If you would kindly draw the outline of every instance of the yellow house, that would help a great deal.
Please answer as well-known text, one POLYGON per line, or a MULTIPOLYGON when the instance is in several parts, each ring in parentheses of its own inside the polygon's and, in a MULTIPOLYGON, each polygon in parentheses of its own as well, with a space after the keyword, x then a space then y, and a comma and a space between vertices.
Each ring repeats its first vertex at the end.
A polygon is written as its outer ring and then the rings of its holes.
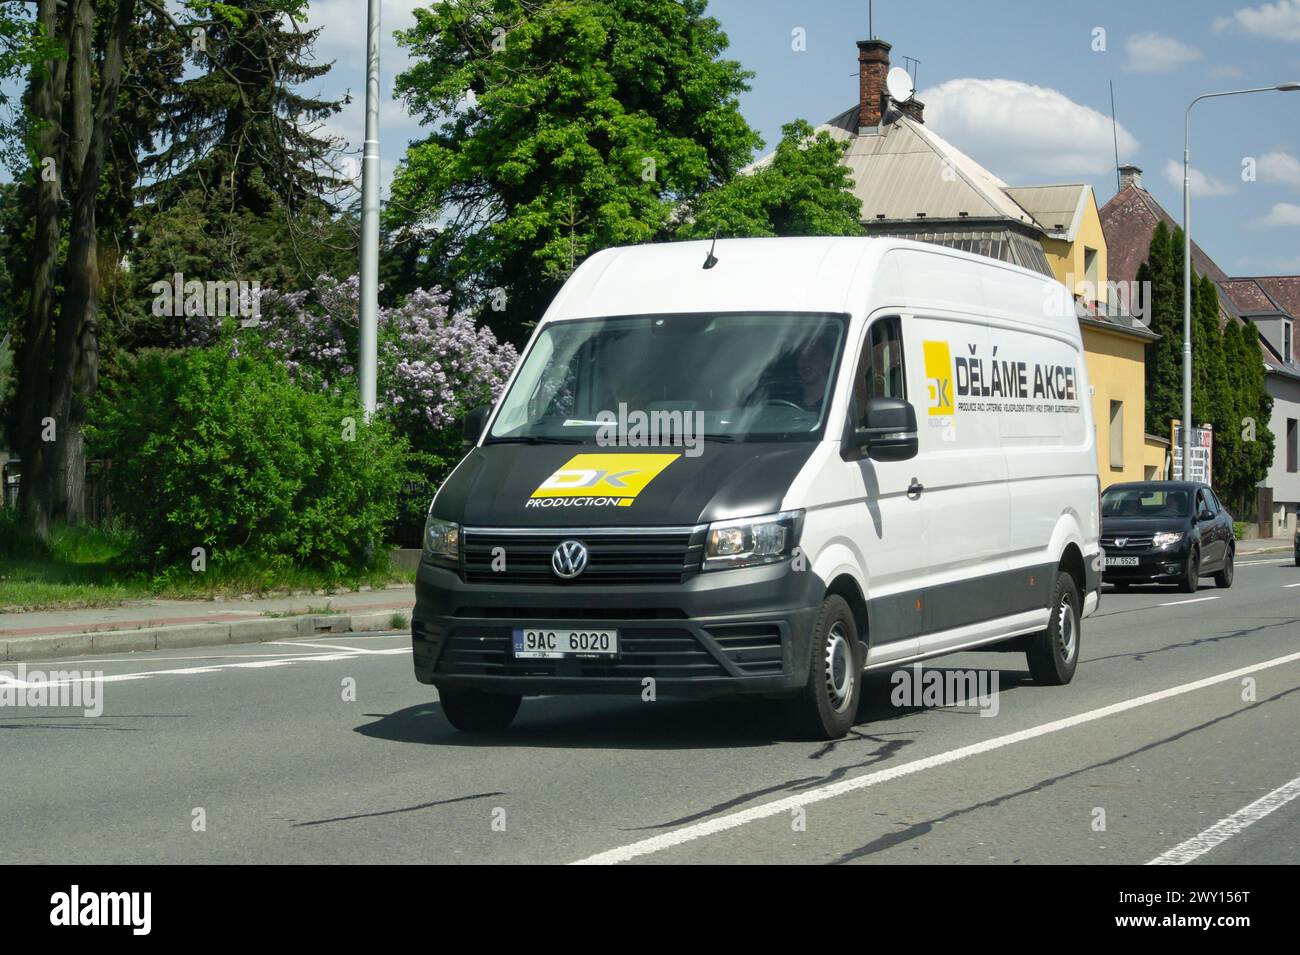
POLYGON ((1137 300, 1127 288, 1111 287, 1107 274, 1107 247, 1093 190, 1086 184, 1014 187, 1005 189, 1045 230, 1040 242, 1053 275, 1073 291, 1080 308, 1080 323, 1091 387, 1102 488, 1114 483, 1165 478, 1168 440, 1145 434, 1145 353, 1147 344, 1158 337, 1129 314, 1129 305, 1137 300))

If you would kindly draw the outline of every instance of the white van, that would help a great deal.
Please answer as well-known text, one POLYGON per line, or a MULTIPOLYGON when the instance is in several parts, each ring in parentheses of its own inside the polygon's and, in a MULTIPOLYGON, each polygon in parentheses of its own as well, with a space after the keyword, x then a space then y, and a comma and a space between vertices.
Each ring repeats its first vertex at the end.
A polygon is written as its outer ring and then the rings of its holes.
POLYGON ((788 696, 794 720, 814 736, 837 739, 853 725, 863 672, 973 648, 1024 650, 1037 683, 1067 684, 1078 662, 1082 618, 1096 610, 1100 585, 1099 492, 1090 392, 1074 302, 1063 285, 1021 268, 942 247, 886 238, 794 238, 672 243, 605 250, 585 261, 549 306, 496 408, 475 410, 465 424, 470 451, 439 490, 429 510, 412 627, 416 678, 437 686, 444 714, 462 731, 502 730, 528 695, 591 692, 639 696, 751 693, 788 696))

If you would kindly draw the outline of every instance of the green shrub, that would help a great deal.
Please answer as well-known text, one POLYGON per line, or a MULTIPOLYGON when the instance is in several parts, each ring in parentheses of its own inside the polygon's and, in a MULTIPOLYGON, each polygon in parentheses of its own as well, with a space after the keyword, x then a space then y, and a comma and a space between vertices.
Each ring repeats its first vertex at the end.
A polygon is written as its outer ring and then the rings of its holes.
POLYGON ((366 425, 355 397, 291 379, 283 363, 261 352, 232 355, 227 345, 181 351, 149 351, 128 359, 102 391, 89 430, 95 453, 112 461, 108 483, 116 514, 137 534, 146 565, 165 574, 190 573, 194 547, 205 547, 208 565, 260 564, 269 568, 314 567, 339 575, 365 565, 395 514, 398 491, 405 475, 406 444, 382 420, 366 425))

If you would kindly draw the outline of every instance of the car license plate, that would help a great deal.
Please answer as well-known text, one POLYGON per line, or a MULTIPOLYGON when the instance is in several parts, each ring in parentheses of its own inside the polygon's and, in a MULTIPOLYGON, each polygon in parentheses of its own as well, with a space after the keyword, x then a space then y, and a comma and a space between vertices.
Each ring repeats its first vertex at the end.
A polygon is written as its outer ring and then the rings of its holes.
POLYGON ((551 659, 569 657, 607 657, 616 656, 618 652, 618 635, 616 630, 594 629, 517 628, 513 629, 513 653, 516 658, 531 659, 551 659))
POLYGON ((1137 566, 1139 562, 1138 556, 1105 556, 1103 559, 1103 567, 1137 566))

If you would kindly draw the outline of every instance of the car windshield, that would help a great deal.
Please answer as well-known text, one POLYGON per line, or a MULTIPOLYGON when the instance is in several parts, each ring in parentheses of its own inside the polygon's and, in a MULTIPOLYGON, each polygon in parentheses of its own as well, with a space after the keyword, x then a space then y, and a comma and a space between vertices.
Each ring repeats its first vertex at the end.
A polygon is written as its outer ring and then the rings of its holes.
POLYGON ((710 313, 639 316, 557 322, 545 327, 536 338, 502 404, 486 443, 521 441, 594 443, 616 437, 619 443, 634 444, 638 435, 671 433, 684 427, 700 437, 722 440, 814 441, 822 433, 846 331, 847 316, 815 313, 710 313))
POLYGON ((1190 491, 1186 489, 1111 488, 1102 495, 1102 518, 1186 518, 1190 512, 1190 491))

